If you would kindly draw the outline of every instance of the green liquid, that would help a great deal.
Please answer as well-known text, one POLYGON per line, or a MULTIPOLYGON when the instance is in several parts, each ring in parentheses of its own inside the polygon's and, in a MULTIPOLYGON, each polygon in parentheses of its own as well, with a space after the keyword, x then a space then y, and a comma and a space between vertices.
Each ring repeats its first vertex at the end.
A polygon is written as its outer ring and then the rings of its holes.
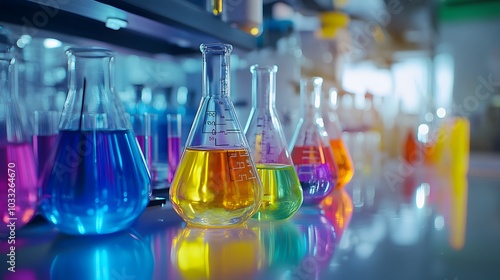
POLYGON ((257 164, 257 170, 263 186, 263 200, 258 212, 252 217, 261 220, 278 220, 290 218, 300 207, 303 200, 303 196, 300 182, 296 173, 294 166, 279 164, 257 164))

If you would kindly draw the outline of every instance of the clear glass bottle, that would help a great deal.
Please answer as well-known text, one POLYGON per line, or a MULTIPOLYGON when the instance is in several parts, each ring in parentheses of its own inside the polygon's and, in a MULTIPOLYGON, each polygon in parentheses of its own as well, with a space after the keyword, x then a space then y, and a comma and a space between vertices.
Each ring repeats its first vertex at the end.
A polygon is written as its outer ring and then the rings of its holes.
POLYGON ((302 110, 300 119, 290 146, 292 149, 291 155, 303 190, 304 204, 317 204, 327 196, 334 188, 337 183, 337 167, 329 142, 328 135, 325 129, 323 119, 321 115, 321 88, 323 79, 319 77, 314 77, 309 79, 301 79, 301 102, 302 110))
POLYGON ((232 102, 229 95, 229 62, 232 45, 218 43, 201 44, 201 49, 203 56, 203 68, 202 99, 192 127, 186 142, 184 151, 170 188, 170 200, 175 210, 188 224, 209 227, 225 227, 241 224, 257 212, 262 200, 262 186, 255 165, 251 156, 250 149, 238 119, 232 102))
POLYGON ((330 146, 332 150, 338 169, 338 179, 335 188, 340 189, 350 182, 354 174, 354 166, 349 151, 342 138, 342 130, 336 108, 338 94, 336 88, 332 88, 328 91, 328 95, 323 95, 324 99, 321 103, 323 120, 324 120, 325 128, 328 134, 330 146))
POLYGON ((107 49, 95 48, 73 48, 68 50, 69 90, 59 126, 58 140, 52 164, 45 172, 42 187, 41 207, 43 215, 61 231, 68 234, 85 235, 105 234, 122 230, 130 226, 144 211, 149 201, 151 179, 146 163, 121 102, 115 94, 111 82, 113 53, 107 49))
POLYGON ((277 66, 265 66, 253 65, 250 69, 252 76, 252 109, 245 129, 245 133, 250 145, 252 153, 263 187, 263 201, 258 213, 253 217, 262 220, 286 219, 292 216, 301 206, 303 198, 301 186, 290 155, 287 149, 287 144, 275 106, 276 92, 276 78, 277 66))
POLYGON ((0 166, 2 170, 0 173, 0 213, 1 217, 0 228, 0 237, 15 234, 15 230, 19 229, 31 220, 35 212, 37 200, 37 171, 31 144, 27 135, 28 129, 20 107, 16 92, 16 70, 15 66, 16 60, 10 46, 3 45, 0 40, 0 166))

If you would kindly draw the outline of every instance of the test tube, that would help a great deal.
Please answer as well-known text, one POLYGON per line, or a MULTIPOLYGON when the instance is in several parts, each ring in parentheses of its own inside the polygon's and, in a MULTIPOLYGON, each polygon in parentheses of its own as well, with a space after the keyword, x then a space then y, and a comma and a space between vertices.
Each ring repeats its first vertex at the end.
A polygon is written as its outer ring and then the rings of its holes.
POLYGON ((155 127, 157 123, 158 116, 154 114, 145 113, 143 114, 135 114, 131 115, 131 121, 135 136, 143 153, 145 159, 147 164, 148 169, 151 171, 153 164, 156 160, 155 153, 156 155, 155 148, 156 139, 155 131, 155 127))
POLYGON ((167 114, 167 128, 168 150, 168 163, 169 167, 168 172, 168 182, 171 183, 178 166, 180 160, 181 150, 181 136, 182 118, 180 114, 167 114))
POLYGON ((51 153, 54 149, 57 139, 60 115, 59 111, 35 111, 33 114, 33 129, 34 129, 32 138, 33 150, 37 166, 37 172, 38 176, 41 176, 44 167, 50 159, 51 153))

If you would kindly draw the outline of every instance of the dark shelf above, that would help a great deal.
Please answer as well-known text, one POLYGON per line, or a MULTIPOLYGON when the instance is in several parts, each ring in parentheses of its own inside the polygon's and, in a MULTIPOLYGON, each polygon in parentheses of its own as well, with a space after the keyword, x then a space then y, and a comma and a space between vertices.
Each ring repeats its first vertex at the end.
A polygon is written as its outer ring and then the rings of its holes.
POLYGON ((241 30, 233 28, 195 5, 183 0, 169 0, 165 1, 155 0, 102 0, 98 1, 88 0, 0 0, 0 22, 12 23, 21 26, 23 33, 36 37, 39 30, 43 30, 83 37, 153 54, 162 53, 177 55, 195 53, 199 52, 198 48, 201 43, 218 41, 231 44, 235 47, 245 50, 250 50, 257 47, 257 39, 241 30), (106 27, 106 23, 109 18, 127 20, 127 27, 115 31, 106 27))

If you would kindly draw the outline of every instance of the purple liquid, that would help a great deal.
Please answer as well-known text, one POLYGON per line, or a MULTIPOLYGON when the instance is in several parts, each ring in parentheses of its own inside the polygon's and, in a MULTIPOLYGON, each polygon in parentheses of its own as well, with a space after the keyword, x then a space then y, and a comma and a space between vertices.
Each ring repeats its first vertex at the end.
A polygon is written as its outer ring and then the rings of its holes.
POLYGON ((336 184, 336 179, 332 174, 330 166, 327 164, 296 164, 295 166, 303 192, 303 204, 306 205, 317 204, 323 200, 334 188, 336 184))
POLYGON ((37 200, 37 183, 36 168, 33 156, 32 146, 28 143, 0 143, 0 212, 1 216, 0 231, 0 236, 4 236, 8 235, 10 230, 7 226, 10 222, 15 222, 15 226, 16 230, 20 228, 30 221, 35 212, 37 200), (9 198, 13 198, 12 194, 15 194, 15 206, 12 213, 14 215, 9 215, 9 198), (9 187, 10 182, 15 184, 15 192, 8 189, 14 189, 9 187), (11 178, 8 173, 16 175, 11 178))
POLYGON ((57 141, 57 134, 53 135, 33 135, 33 149, 35 161, 37 164, 37 173, 39 177, 40 177, 44 168, 49 160, 50 160, 51 154, 54 149, 55 145, 57 141))
POLYGON ((138 142, 146 161, 149 170, 151 170, 153 158, 152 147, 153 149, 152 142, 152 137, 140 135, 136 135, 136 138, 138 142))
POLYGON ((168 182, 172 182, 174 176, 178 166, 180 160, 181 146, 181 138, 179 137, 168 137, 168 162, 169 166, 168 173, 168 182))

